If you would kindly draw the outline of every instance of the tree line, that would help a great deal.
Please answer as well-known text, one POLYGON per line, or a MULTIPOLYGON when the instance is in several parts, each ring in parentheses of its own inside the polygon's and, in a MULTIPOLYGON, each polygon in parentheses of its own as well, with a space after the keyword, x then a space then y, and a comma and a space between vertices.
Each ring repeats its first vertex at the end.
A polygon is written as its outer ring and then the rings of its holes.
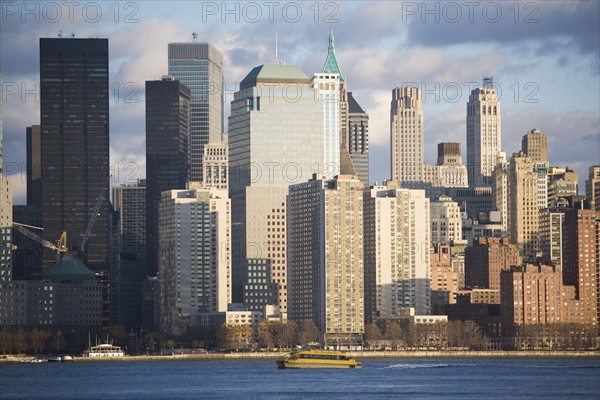
MULTIPOLYGON (((0 332, 0 354, 39 354, 58 353, 81 354, 91 343, 108 341, 123 348, 129 354, 161 354, 164 350, 187 349, 207 349, 227 351, 249 350, 284 351, 309 342, 321 342, 323 337, 316 324, 311 320, 299 322, 282 320, 263 320, 256 326, 223 323, 217 330, 190 326, 182 336, 164 335, 158 332, 147 332, 143 334, 129 331, 120 325, 105 327, 92 326, 52 328, 43 329, 39 327, 1 327, 0 332)), ((365 325, 364 350, 414 350, 418 349, 437 350, 449 349, 472 350, 582 350, 600 349, 596 326, 589 324, 563 323, 519 326, 512 337, 490 337, 473 321, 456 321, 416 324, 407 319, 381 320, 365 325)))

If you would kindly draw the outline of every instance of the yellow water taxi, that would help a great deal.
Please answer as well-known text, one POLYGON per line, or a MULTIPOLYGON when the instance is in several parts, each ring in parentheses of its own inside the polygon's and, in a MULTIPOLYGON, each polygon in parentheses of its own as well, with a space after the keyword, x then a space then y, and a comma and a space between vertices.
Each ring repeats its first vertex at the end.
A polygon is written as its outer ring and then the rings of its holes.
POLYGON ((343 351, 329 350, 321 350, 319 343, 308 343, 302 347, 299 351, 291 353, 282 359, 277 361, 277 365, 279 369, 300 368, 361 368, 362 364, 355 359, 348 356, 343 351))

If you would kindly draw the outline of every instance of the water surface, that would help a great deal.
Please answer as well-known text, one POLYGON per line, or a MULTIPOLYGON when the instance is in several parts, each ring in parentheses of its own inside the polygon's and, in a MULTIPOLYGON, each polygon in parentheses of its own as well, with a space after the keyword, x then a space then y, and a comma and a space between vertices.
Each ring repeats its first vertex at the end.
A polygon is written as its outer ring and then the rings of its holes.
POLYGON ((0 399, 234 399, 238 400, 263 399, 353 399, 561 399, 600 399, 600 359, 550 359, 546 358, 506 359, 435 358, 431 359, 363 359, 363 369, 351 370, 278 370, 273 360, 201 360, 187 361, 42 363, 38 364, 17 363, 0 365, 0 399))

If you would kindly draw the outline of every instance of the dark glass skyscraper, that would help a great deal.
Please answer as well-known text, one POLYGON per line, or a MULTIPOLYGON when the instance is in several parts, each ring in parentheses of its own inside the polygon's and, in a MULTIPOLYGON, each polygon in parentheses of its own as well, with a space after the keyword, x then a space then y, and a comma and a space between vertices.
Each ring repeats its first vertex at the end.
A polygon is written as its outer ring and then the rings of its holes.
MULTIPOLYGON (((79 249, 99 195, 104 198, 85 248, 80 254, 82 260, 91 270, 108 270, 109 212, 109 166, 108 39, 50 38, 40 38, 41 120, 41 164, 42 181, 41 185, 43 237, 55 243, 63 231, 67 231, 67 244, 70 250, 79 249)), ((44 252, 44 266, 56 263, 56 256, 50 249, 44 252)))
POLYGON ((352 95, 352 92, 348 92, 348 117, 349 125, 347 142, 349 154, 355 169, 356 173, 366 187, 369 183, 369 151, 368 147, 369 129, 369 115, 361 107, 352 95))
POLYGON ((182 43, 170 43, 168 47, 168 73, 187 86, 191 91, 189 154, 189 181, 201 181, 203 169, 202 162, 204 147, 208 142, 220 142, 223 129, 223 93, 222 89, 223 75, 223 57, 220 51, 208 43, 202 42, 182 43))
POLYGON ((188 176, 188 144, 190 125, 190 109, 191 93, 189 88, 179 81, 174 80, 172 76, 166 76, 160 81, 146 81, 146 222, 147 275, 155 276, 158 269, 158 210, 162 191, 177 189, 185 189, 188 176))

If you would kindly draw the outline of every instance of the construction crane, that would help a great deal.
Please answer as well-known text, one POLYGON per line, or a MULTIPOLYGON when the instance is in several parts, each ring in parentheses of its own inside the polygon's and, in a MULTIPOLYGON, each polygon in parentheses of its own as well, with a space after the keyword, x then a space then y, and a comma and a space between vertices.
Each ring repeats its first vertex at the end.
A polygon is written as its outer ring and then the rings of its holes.
POLYGON ((104 196, 101 192, 98 197, 91 217, 89 221, 81 243, 80 250, 82 252, 84 251, 84 247, 88 240, 90 235, 102 203, 104 199, 104 196))
POLYGON ((67 244, 67 234, 64 230, 56 244, 49 241, 27 229, 28 228, 43 230, 43 228, 14 222, 12 222, 13 227, 27 237, 33 240, 47 248, 54 250, 59 255, 68 251, 67 244))
MULTIPOLYGON (((27 228, 42 230, 44 228, 35 226, 14 222, 13 223, 13 227, 27 237, 44 246, 45 247, 56 251, 57 255, 68 252, 67 241, 67 232, 63 231, 60 236, 59 240, 55 244, 31 231, 27 228)), ((103 194, 100 194, 97 199, 92 216, 89 221, 81 243, 80 251, 83 252, 84 247, 89 237, 104 198, 103 194)))

